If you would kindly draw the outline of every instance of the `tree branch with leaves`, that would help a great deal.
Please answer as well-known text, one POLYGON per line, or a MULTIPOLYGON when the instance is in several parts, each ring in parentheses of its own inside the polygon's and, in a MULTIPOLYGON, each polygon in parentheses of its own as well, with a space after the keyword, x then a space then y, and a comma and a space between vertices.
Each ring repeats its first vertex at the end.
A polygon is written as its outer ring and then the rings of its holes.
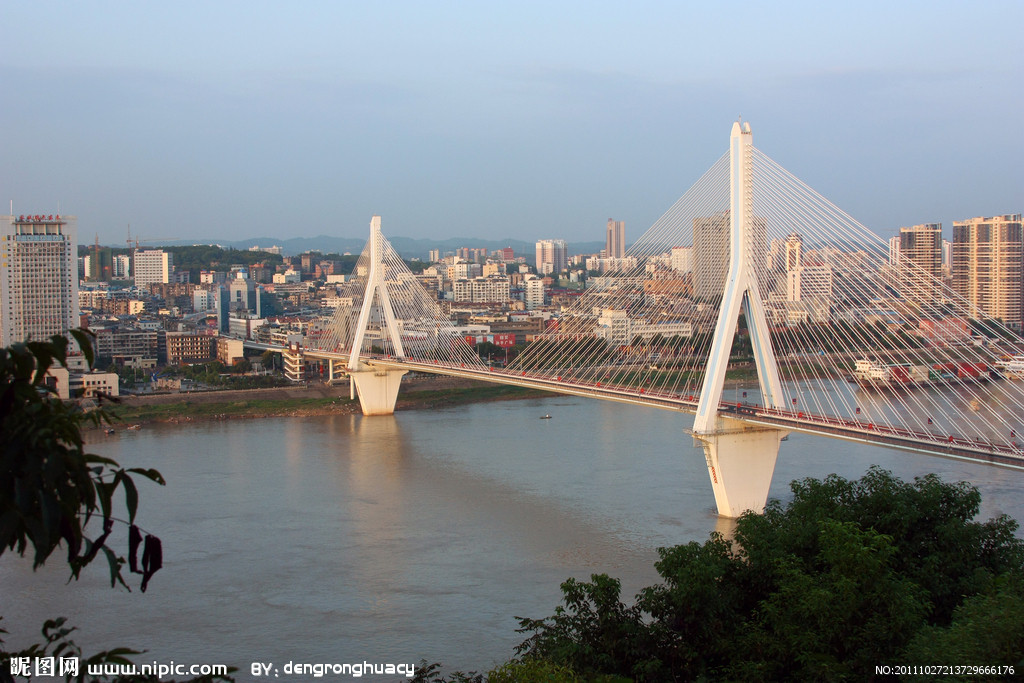
MULTIPOLYGON (((48 371, 56 365, 67 367, 73 340, 89 365, 93 365, 92 335, 84 330, 71 330, 69 338, 57 335, 46 341, 28 341, 0 349, 0 556, 11 550, 22 557, 31 552, 34 570, 43 565, 60 548, 66 549, 66 561, 74 579, 101 554, 106 558, 112 587, 119 585, 131 590, 124 574, 125 558, 107 543, 114 524, 120 522, 129 525, 129 571, 143 573, 142 591, 163 561, 159 538, 147 534, 141 571, 136 564, 141 533, 135 525, 139 497, 135 476, 165 485, 164 477, 155 469, 122 468, 115 460, 86 452, 82 427, 100 427, 114 420, 103 404, 117 399, 101 396, 98 408, 86 413, 77 402, 59 400, 48 378, 48 371), (127 519, 115 517, 115 503, 120 491, 127 519)), ((45 622, 42 630, 44 642, 15 653, 0 652, 0 683, 13 680, 9 659, 56 655, 81 655, 81 650, 68 637, 74 630, 62 618, 45 622)), ((83 659, 84 664, 131 664, 130 656, 142 653, 126 648, 114 648, 83 659)), ((233 680, 222 676, 206 676, 198 680, 233 680)), ((83 670, 74 680, 86 680, 83 670)), ((131 680, 122 676, 117 681, 131 680)))
MULTIPOLYGON (((121 570, 126 561, 106 544, 114 522, 114 497, 119 488, 123 492, 128 524, 134 525, 138 506, 138 493, 133 474, 163 485, 163 476, 154 469, 122 468, 115 460, 86 452, 82 431, 84 425, 100 426, 111 421, 111 415, 103 408, 86 413, 76 403, 57 400, 53 389, 46 382, 48 370, 56 364, 67 367, 70 342, 66 337, 56 336, 45 342, 30 341, 0 349, 0 555, 11 549, 23 557, 31 548, 34 568, 41 566, 62 544, 67 550, 67 561, 73 578, 102 553, 109 566, 112 585, 129 587, 121 570), (97 534, 86 531, 95 519, 101 528, 97 534)), ((81 329, 70 332, 90 366, 93 362, 91 336, 81 329)))

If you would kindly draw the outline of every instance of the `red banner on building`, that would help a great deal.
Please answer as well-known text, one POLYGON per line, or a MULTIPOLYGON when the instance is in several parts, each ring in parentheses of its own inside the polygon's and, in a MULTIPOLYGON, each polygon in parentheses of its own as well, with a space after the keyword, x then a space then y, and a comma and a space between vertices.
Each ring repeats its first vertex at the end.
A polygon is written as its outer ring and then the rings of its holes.
POLYGON ((500 333, 493 335, 493 343, 498 346, 504 348, 509 348, 515 345, 515 333, 500 333))

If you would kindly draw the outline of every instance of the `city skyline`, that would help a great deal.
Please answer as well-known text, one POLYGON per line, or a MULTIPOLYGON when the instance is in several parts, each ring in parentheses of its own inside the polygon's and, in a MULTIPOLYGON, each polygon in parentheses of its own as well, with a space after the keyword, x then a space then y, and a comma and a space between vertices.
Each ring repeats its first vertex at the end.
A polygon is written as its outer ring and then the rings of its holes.
POLYGON ((769 9, 743 4, 720 8, 650 3, 582 11, 582 5, 450 8, 397 5, 385 9, 311 2, 294 8, 229 3, 96 9, 43 3, 8 5, 0 68, 13 104, 0 114, 8 145, 0 166, 0 187, 15 213, 76 214, 83 243, 97 232, 103 244, 119 245, 129 236, 163 238, 243 240, 262 237, 363 236, 370 215, 383 214, 388 235, 409 237, 564 238, 569 242, 600 241, 608 215, 643 232, 724 152, 726 129, 739 114, 753 123, 761 148, 878 235, 893 235, 902 226, 1020 212, 1024 174, 1016 163, 1023 148, 1003 112, 1019 108, 1024 64, 1002 40, 976 41, 969 52, 950 49, 965 35, 995 35, 1024 16, 1018 3, 820 6, 790 3, 769 9), (47 37, 47 50, 32 49, 40 34, 47 37), (733 38, 733 49, 720 50, 724 35, 733 38))

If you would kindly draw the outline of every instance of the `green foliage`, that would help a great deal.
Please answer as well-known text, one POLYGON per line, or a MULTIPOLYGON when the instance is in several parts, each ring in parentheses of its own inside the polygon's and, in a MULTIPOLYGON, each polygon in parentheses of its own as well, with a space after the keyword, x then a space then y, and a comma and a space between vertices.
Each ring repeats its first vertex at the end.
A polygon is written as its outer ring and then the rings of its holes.
POLYGON ((742 560, 733 553, 732 544, 714 532, 704 545, 694 542, 684 545, 659 549, 660 560, 655 566, 665 582, 642 590, 637 599, 640 609, 650 615, 650 648, 643 668, 649 673, 648 680, 655 680, 658 674, 675 670, 704 671, 715 668, 728 659, 735 646, 729 640, 734 636, 736 615, 751 610, 751 600, 742 587, 732 580, 743 567, 742 560))
MULTIPOLYGON (((46 621, 41 629, 43 641, 13 654, 0 652, 0 682, 13 681, 13 677, 4 675, 10 672, 10 658, 27 658, 31 661, 44 657, 63 658, 78 658, 79 673, 74 681, 99 680, 85 677, 89 667, 103 665, 114 665, 131 666, 133 662, 132 657, 144 653, 127 648, 114 648, 89 656, 84 656, 82 649, 69 637, 78 628, 68 626, 65 617, 46 621)), ((149 683, 157 680, 155 676, 151 677, 122 675, 113 679, 115 683, 149 683)), ((215 681, 234 681, 230 676, 208 675, 191 679, 190 683, 211 683, 215 681)), ((238 669, 230 667, 228 671, 232 673, 238 669)))
POLYGON ((563 603, 549 619, 520 619, 521 632, 531 634, 517 649, 519 656, 565 666, 586 676, 617 675, 640 681, 715 679, 738 680, 859 680, 871 677, 877 664, 895 662, 946 662, 954 652, 958 662, 1020 664, 1024 647, 1024 542, 1015 536, 1017 523, 1005 515, 983 523, 974 521, 980 505, 978 489, 966 483, 947 484, 931 474, 906 483, 874 467, 861 479, 853 482, 834 475, 822 480, 806 479, 792 483, 794 498, 787 506, 772 500, 763 515, 746 514, 737 521, 734 541, 713 533, 709 541, 660 550, 657 568, 664 582, 641 590, 632 608, 619 600, 617 580, 596 574, 588 584, 571 580, 562 585, 563 603))
POLYGON ((446 675, 441 670, 441 663, 437 662, 427 664, 427 660, 422 660, 417 666, 415 676, 411 679, 411 683, 485 683, 483 675, 475 672, 466 673, 458 671, 446 675))
POLYGON ((437 662, 428 664, 426 660, 422 660, 416 667, 416 674, 410 683, 581 683, 585 680, 592 683, 625 683, 626 679, 603 676, 584 679, 567 667, 538 659, 512 660, 494 668, 485 674, 457 671, 447 674, 441 671, 441 664, 437 662))
POLYGON ((740 629, 733 644, 748 654, 746 661, 733 663, 732 670, 748 680, 781 680, 793 677, 808 680, 856 679, 873 670, 874 665, 896 655, 922 623, 927 606, 923 589, 894 570, 892 560, 897 551, 889 538, 872 530, 862 530, 854 523, 825 519, 820 522, 817 553, 811 557, 775 556, 769 569, 774 573, 772 589, 740 629))
POLYGON ((191 245, 162 247, 166 251, 173 253, 175 266, 179 270, 190 270, 192 282, 199 282, 199 270, 214 270, 226 272, 235 264, 250 266, 256 263, 265 262, 272 268, 283 262, 282 256, 261 251, 251 252, 247 250, 227 249, 212 245, 191 245))
POLYGON ((475 349, 478 356, 483 360, 490 358, 493 360, 503 360, 505 355, 505 349, 491 342, 484 341, 476 344, 475 349))
POLYGON ((208 363, 198 363, 176 367, 169 367, 165 372, 170 375, 192 380, 208 387, 214 387, 226 389, 245 389, 268 388, 291 385, 289 381, 281 375, 245 375, 241 373, 251 371, 251 362, 244 360, 232 366, 226 366, 218 361, 212 361, 208 363))
POLYGON ((1015 535, 1018 523, 1005 515, 983 522, 973 521, 980 508, 981 497, 977 488, 967 482, 945 483, 933 474, 915 478, 914 482, 902 482, 889 472, 873 467, 857 482, 833 475, 823 480, 806 479, 792 483, 794 498, 786 510, 775 500, 767 508, 764 516, 745 517, 736 538, 750 552, 751 536, 761 532, 773 544, 789 553, 808 555, 816 550, 819 532, 816 520, 829 519, 852 522, 890 537, 897 551, 892 559, 895 570, 926 590, 931 607, 927 616, 931 623, 947 625, 956 606, 965 595, 972 595, 987 589, 995 576, 1024 567, 1024 545, 1015 535))
POLYGON ((529 660, 525 661, 513 660, 491 670, 487 675, 487 683, 581 683, 582 679, 569 668, 541 660, 529 660))
MULTIPOLYGON (((110 568, 111 585, 128 586, 121 572, 126 561, 105 544, 114 520, 114 497, 120 488, 128 520, 118 520, 134 524, 139 498, 132 474, 163 484, 165 479, 154 469, 122 468, 113 460, 86 453, 81 429, 87 423, 97 426, 111 420, 104 408, 85 415, 76 405, 57 400, 45 383, 47 370, 56 363, 66 366, 69 341, 58 335, 45 342, 30 341, 0 349, 0 555, 10 549, 21 555, 33 550, 33 568, 41 566, 61 544, 67 549, 67 561, 74 579, 102 551, 110 568), (102 532, 96 538, 87 536, 88 523, 95 517, 102 518, 102 532)), ((11 658, 79 657, 79 681, 84 680, 89 664, 132 664, 131 657, 142 653, 125 648, 114 648, 86 658, 69 636, 75 629, 62 618, 45 622, 42 628, 43 641, 11 654, 0 649, 0 680, 12 680, 10 662, 11 658)), ((90 365, 93 359, 90 335, 80 330, 70 331, 90 365)), ((218 676, 206 676, 192 682, 234 679, 218 676)), ((123 676, 114 680, 126 683, 144 678, 123 676)))
POLYGON ((281 363, 279 362, 280 353, 272 350, 267 350, 262 353, 260 357, 262 364, 265 369, 272 369, 281 363))
POLYGON ((0 680, 4 680, 2 674, 10 672, 9 659, 17 657, 28 657, 32 660, 44 657, 66 658, 71 657, 79 658, 79 671, 83 678, 88 666, 106 664, 131 664, 130 657, 142 653, 126 648, 116 648, 87 657, 82 657, 82 651, 69 636, 77 629, 66 625, 66 618, 59 618, 54 620, 47 620, 41 630, 43 641, 32 645, 24 650, 7 655, 0 652, 0 680))
POLYGON ((954 611, 949 627, 927 626, 917 632, 906 649, 906 662, 952 662, 978 664, 998 664, 1014 666, 1016 672, 1020 672, 1024 666, 1024 587, 1019 576, 1001 578, 988 591, 969 597, 954 611))
POLYGON ((564 605, 556 608, 555 615, 548 620, 520 619, 520 632, 533 632, 532 636, 517 647, 517 653, 550 661, 584 673, 600 673, 630 676, 638 642, 642 642, 645 629, 638 608, 624 606, 619 598, 621 586, 619 581, 604 574, 591 576, 591 582, 581 582, 571 578, 561 585, 564 605))
MULTIPOLYGON (((55 363, 65 364, 69 340, 59 335, 46 342, 28 342, 0 350, 0 556, 8 549, 23 555, 32 548, 34 568, 43 564, 62 542, 67 550, 67 561, 75 578, 102 550, 109 564, 112 584, 126 585, 120 569, 124 561, 104 545, 112 522, 115 491, 122 489, 129 523, 134 523, 138 497, 132 474, 163 484, 163 477, 155 470, 119 467, 114 460, 86 453, 80 427, 87 421, 97 426, 110 418, 104 410, 84 414, 77 406, 54 399, 45 384, 46 371, 55 363), (93 539, 86 535, 86 526, 96 515, 102 518, 103 531, 93 539)), ((72 332, 91 363, 90 339, 80 331, 72 332)))
POLYGON ((539 339, 527 345, 527 349, 520 360, 520 367, 527 371, 540 371, 568 367, 582 367, 610 363, 614 357, 614 352, 606 340, 594 337, 588 337, 580 341, 565 339, 539 339))

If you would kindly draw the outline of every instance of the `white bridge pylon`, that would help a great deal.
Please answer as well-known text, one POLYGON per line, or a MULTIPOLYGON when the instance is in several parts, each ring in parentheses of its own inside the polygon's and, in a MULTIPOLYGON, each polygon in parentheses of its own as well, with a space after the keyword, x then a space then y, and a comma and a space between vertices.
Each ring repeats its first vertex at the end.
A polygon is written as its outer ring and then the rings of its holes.
POLYGON ((371 218, 370 253, 369 271, 363 300, 348 361, 352 397, 358 394, 363 415, 393 415, 402 376, 406 374, 406 370, 388 369, 376 369, 363 363, 360 356, 367 327, 375 300, 379 301, 385 324, 382 330, 388 337, 398 358, 405 358, 401 335, 388 289, 384 281, 383 238, 381 231, 381 217, 377 214, 371 218))
POLYGON ((742 421, 722 417, 719 412, 726 372, 741 310, 745 314, 751 339, 761 392, 766 408, 780 408, 782 403, 782 386, 757 279, 752 193, 752 136, 749 123, 742 126, 737 121, 732 127, 730 149, 730 264, 692 432, 704 448, 719 514, 735 518, 747 510, 764 511, 781 440, 788 432, 776 429, 752 426, 742 421))

